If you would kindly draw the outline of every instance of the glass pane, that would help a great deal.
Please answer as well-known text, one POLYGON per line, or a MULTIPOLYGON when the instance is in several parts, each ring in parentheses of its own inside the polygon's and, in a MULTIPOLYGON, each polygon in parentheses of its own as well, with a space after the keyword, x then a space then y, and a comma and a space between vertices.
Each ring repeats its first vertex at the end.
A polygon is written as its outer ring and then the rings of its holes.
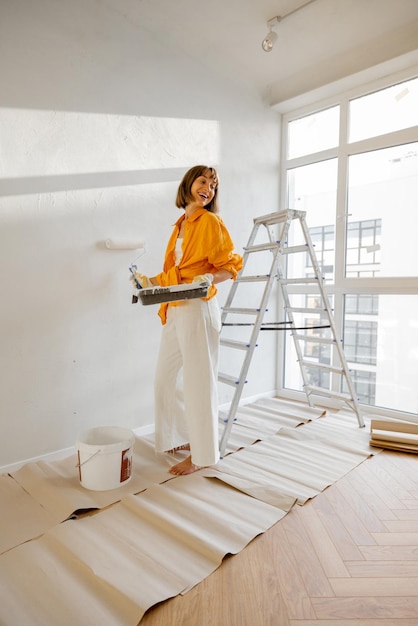
MULTIPOLYGON (((314 364, 329 366, 331 365, 333 346, 328 343, 323 343, 308 339, 331 339, 331 334, 328 325, 328 318, 322 307, 322 297, 316 294, 303 294, 289 293, 291 307, 301 308, 318 309, 318 313, 306 312, 294 312, 295 326, 299 329, 297 333, 308 338, 300 342, 303 360, 308 363, 312 363, 312 367, 308 365, 306 372, 309 384, 321 387, 330 390, 331 380, 330 372, 320 367, 315 367, 314 364)), ((291 389, 303 390, 303 382, 295 348, 291 333, 286 331, 285 342, 286 346, 285 353, 285 367, 284 386, 291 389)), ((331 298, 330 303, 333 307, 333 299, 331 298)))
POLYGON ((339 105, 331 108, 315 113, 293 121, 289 122, 288 127, 288 159, 290 159, 335 147, 338 145, 339 135, 339 105))
MULTIPOLYGON (((288 208, 305 211, 307 224, 315 247, 316 256, 323 275, 328 280, 333 280, 334 272, 335 226, 337 177, 337 159, 331 159, 313 164, 292 169, 288 171, 287 193, 287 204, 288 208)), ((308 254, 295 255, 289 259, 288 270, 288 277, 301 277, 312 276, 313 272, 308 254)), ((296 229, 291 229, 289 241, 290 245, 298 245, 305 242, 296 229)))
POLYGON ((345 295, 344 350, 351 372, 352 379, 361 403, 412 413, 418 413, 418 396, 417 391, 418 369, 418 295, 355 295, 345 295))
POLYGON ((418 78, 410 80, 351 101, 349 111, 350 120, 349 141, 352 142, 384 134, 413 126, 418 125, 418 78))
MULTIPOLYGON (((351 294, 345 296, 344 339, 344 352, 347 359, 351 375, 360 403, 414 414, 418 414, 418 395, 417 391, 418 369, 418 295, 379 295, 351 294)), ((303 392, 303 382, 292 337, 286 332, 285 372, 284 387, 303 392)), ((303 357, 306 361, 323 365, 331 363, 330 345, 326 344, 307 342, 302 342, 303 357)), ((307 372, 309 383, 329 390, 331 375, 328 371, 311 366, 307 372)), ((302 315, 296 322, 313 326, 325 321, 319 312, 317 320, 302 315)), ((313 329, 299 332, 309 335, 322 333, 325 338, 327 330, 313 329)), ((309 303, 302 300, 304 296, 298 295, 291 306, 305 306, 309 303)), ((347 392, 346 384, 342 384, 342 390, 347 392)))
POLYGON ((383 277, 414 276, 418 275, 418 256, 416 252, 416 231, 415 227, 418 203, 418 142, 360 154, 349 157, 349 176, 346 257, 346 277, 383 277))

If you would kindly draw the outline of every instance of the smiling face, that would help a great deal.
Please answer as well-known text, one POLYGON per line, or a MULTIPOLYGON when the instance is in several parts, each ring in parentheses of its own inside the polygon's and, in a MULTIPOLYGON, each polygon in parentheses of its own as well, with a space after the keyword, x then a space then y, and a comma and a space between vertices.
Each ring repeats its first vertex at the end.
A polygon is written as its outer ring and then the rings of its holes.
POLYGON ((198 177, 193 183, 190 191, 193 203, 203 207, 207 206, 211 202, 215 195, 217 184, 213 176, 212 176, 207 173, 198 177))
POLYGON ((177 193, 176 202, 176 207, 186 209, 187 206, 189 211, 205 207, 209 212, 218 213, 219 211, 217 198, 219 185, 217 172, 214 168, 204 165, 198 165, 191 168, 184 176, 181 182, 177 193))

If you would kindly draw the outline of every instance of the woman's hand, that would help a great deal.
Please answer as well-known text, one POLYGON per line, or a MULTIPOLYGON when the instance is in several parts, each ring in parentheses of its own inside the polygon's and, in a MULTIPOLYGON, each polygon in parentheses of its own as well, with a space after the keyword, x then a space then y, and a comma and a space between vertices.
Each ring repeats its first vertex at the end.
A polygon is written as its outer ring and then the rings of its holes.
POLYGON ((129 279, 131 282, 134 288, 138 289, 141 288, 149 288, 153 286, 151 279, 144 275, 139 273, 135 270, 131 270, 132 274, 130 278, 129 279))
POLYGON ((193 283, 198 282, 205 282, 209 284, 209 285, 212 284, 214 277, 214 275, 210 273, 205 273, 207 274, 199 275, 193 278, 193 283))

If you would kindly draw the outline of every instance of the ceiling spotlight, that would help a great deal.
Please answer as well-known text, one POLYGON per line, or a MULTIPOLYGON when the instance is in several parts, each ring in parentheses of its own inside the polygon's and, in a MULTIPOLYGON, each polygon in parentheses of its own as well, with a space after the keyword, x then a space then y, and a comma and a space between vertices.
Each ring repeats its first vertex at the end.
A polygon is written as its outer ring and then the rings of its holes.
POLYGON ((276 41, 278 37, 277 33, 272 30, 274 26, 275 26, 283 19, 279 16, 274 17, 267 21, 267 25, 269 29, 268 33, 262 42, 262 49, 266 52, 271 52, 276 41))
POLYGON ((262 47, 265 52, 271 52, 276 41, 278 37, 277 33, 271 30, 262 42, 262 47))
POLYGON ((317 1, 315 0, 307 0, 301 5, 295 8, 287 13, 280 16, 276 16, 272 18, 267 21, 267 25, 269 29, 268 33, 262 42, 262 49, 266 52, 271 52, 273 48, 274 44, 278 37, 277 33, 272 30, 280 22, 284 19, 296 13, 307 6, 317 1))

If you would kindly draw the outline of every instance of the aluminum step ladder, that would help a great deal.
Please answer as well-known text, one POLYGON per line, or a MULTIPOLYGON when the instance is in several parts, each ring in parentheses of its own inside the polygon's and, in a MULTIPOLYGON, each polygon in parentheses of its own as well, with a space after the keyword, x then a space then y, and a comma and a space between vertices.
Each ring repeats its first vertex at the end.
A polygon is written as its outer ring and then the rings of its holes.
POLYGON ((355 413, 360 427, 365 426, 340 339, 337 335, 330 304, 305 217, 306 211, 288 210, 254 218, 253 228, 243 254, 243 268, 231 288, 222 311, 222 329, 220 343, 223 347, 241 351, 244 355, 238 377, 219 372, 218 381, 234 388, 231 402, 225 419, 220 444, 220 453, 223 458, 238 408, 259 334, 261 330, 290 330, 292 336, 308 404, 313 407, 312 395, 324 396, 345 402, 355 413), (286 320, 279 322, 263 322, 273 286, 278 282, 281 289, 286 320), (261 301, 257 307, 234 306, 240 287, 246 283, 258 283, 262 285, 261 301), (287 263, 291 255, 304 255, 308 253, 312 269, 312 277, 287 278, 287 263), (294 306, 288 286, 301 285, 305 295, 314 293, 316 307, 294 306), (330 347, 329 363, 323 363, 305 356, 307 342, 330 347), (246 326, 251 328, 250 337, 244 341, 224 337, 224 328, 246 326), (268 274, 247 272, 253 261, 258 255, 265 255, 271 260, 268 274), (311 383, 310 370, 329 373, 329 389, 311 383), (309 314, 321 318, 312 326, 297 326, 298 314, 309 314), (296 223, 300 224, 298 236, 302 241, 302 245, 289 245, 289 229, 296 223), (297 332, 297 330, 327 329, 328 338, 323 332, 307 334, 297 332), (235 322, 242 314, 253 321, 235 322), (263 241, 259 244, 260 234, 264 234, 263 241))

